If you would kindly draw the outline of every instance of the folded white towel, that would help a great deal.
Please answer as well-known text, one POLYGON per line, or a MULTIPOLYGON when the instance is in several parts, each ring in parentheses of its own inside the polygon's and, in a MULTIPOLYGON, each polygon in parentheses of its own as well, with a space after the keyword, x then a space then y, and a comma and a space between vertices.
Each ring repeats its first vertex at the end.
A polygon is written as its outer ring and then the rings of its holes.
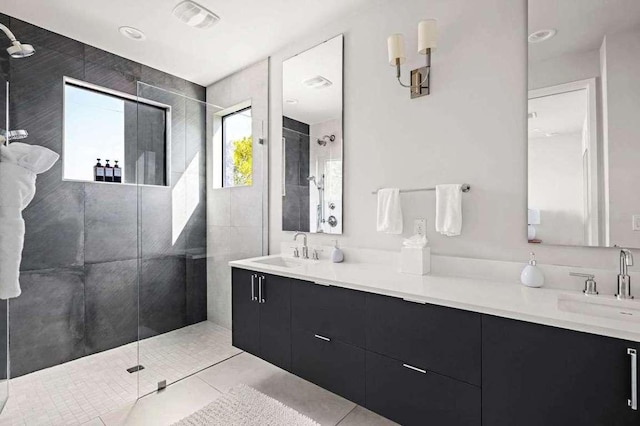
POLYGON ((8 146, 0 145, 0 299, 6 299, 19 296, 21 292, 19 281, 19 271, 22 255, 25 227, 22 212, 32 200, 35 194, 36 174, 43 173, 52 167, 59 158, 58 154, 46 148, 22 143, 13 143, 8 146))
POLYGON ((462 227, 462 199, 461 184, 445 184, 436 186, 436 230, 441 234, 448 236, 455 236, 460 235, 462 227))
POLYGON ((403 229, 403 222, 400 197, 399 189, 395 188, 387 188, 378 190, 377 223, 377 231, 390 234, 401 234, 403 229))

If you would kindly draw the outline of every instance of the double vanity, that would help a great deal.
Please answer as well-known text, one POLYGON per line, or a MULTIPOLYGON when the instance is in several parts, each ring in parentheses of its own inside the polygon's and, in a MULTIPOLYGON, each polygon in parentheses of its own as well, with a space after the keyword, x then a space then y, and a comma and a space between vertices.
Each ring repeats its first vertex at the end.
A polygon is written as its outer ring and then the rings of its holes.
POLYGON ((637 352, 640 348, 640 312, 637 301, 619 301, 605 296, 587 297, 578 292, 525 288, 513 283, 441 275, 413 276, 397 273, 392 261, 379 261, 385 254, 378 254, 336 265, 327 260, 305 260, 277 255, 232 262, 233 345, 403 425, 618 425, 640 425, 640 413, 637 409, 637 352))

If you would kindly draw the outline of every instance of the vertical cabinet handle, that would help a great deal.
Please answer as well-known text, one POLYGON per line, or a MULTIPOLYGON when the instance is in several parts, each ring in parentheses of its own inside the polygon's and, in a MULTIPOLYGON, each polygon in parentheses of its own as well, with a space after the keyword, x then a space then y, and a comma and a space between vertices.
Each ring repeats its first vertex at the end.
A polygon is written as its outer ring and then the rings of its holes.
POLYGON ((255 295, 255 279, 257 278, 257 274, 252 274, 251 277, 251 301, 256 301, 258 300, 256 296, 255 295))
POLYGON ((265 297, 264 296, 264 283, 265 277, 263 276, 259 276, 258 279, 258 290, 259 296, 258 294, 259 303, 265 303, 266 301, 265 297))
POLYGON ((628 401, 629 407, 633 410, 638 410, 638 400, 637 377, 637 353, 636 349, 628 348, 627 350, 627 354, 630 355, 631 365, 631 397, 628 401))

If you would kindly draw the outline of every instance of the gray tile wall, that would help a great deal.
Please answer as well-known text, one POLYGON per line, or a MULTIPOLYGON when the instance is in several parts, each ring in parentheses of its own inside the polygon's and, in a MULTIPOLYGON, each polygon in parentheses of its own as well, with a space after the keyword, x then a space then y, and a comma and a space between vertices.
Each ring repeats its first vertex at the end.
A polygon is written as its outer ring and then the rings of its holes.
POLYGON ((310 213, 309 209, 310 201, 309 187, 310 183, 307 179, 309 175, 310 147, 309 125, 287 117, 283 117, 283 136, 286 141, 285 155, 286 159, 285 182, 286 194, 283 198, 282 229, 286 231, 293 231, 310 232, 310 213))
POLYGON ((0 14, 0 21, 11 28, 19 39, 34 45, 37 55, 21 60, 8 59, 5 53, 0 53, 0 76, 11 81, 10 119, 12 129, 28 129, 30 136, 23 142, 43 145, 61 154, 63 117, 62 103, 63 77, 68 76, 135 95, 140 81, 178 93, 174 94, 141 84, 142 95, 172 105, 171 185, 176 186, 191 160, 200 154, 200 202, 176 241, 172 241, 172 209, 178 201, 172 199, 172 188, 71 182, 63 181, 61 160, 47 173, 38 176, 36 197, 24 213, 26 230, 21 279, 22 295, 10 301, 11 373, 14 377, 117 346, 201 321, 206 320, 206 187, 204 182, 205 126, 204 106, 181 95, 204 101, 206 88, 190 82, 10 17, 0 14))

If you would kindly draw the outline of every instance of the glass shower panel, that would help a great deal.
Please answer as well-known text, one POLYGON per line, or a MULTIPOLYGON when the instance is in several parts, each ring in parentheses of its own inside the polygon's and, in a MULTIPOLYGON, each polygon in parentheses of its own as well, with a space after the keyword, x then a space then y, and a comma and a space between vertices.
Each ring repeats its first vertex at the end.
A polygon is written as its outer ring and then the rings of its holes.
MULTIPOLYGON (((0 412, 3 411, 9 395, 8 383, 9 375, 9 346, 8 333, 9 329, 8 314, 8 310, 9 304, 8 300, 0 300, 0 412)), ((8 76, 4 69, 8 67, 8 61, 0 62, 0 129, 8 129, 8 103, 9 89, 8 76), (7 67, 4 67, 5 63, 7 67)))
POLYGON ((139 374, 139 392, 141 396, 161 388, 207 367, 221 360, 206 355, 216 337, 208 333, 207 314, 207 248, 206 163, 207 119, 216 108, 201 101, 140 82, 138 86, 138 169, 140 261, 139 290, 140 299, 139 322, 139 361, 143 369, 139 374), (166 112, 162 118, 150 113, 148 106, 150 102, 164 108, 166 112), (150 185, 149 176, 156 176, 150 185))

